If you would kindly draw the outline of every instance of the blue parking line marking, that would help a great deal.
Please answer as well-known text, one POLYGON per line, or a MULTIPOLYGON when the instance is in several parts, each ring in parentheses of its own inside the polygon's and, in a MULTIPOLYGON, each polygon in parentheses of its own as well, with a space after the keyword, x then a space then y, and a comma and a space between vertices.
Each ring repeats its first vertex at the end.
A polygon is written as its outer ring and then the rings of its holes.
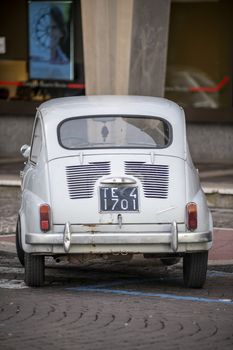
POLYGON ((233 273, 232 272, 228 272, 216 271, 212 270, 214 271, 208 271, 207 274, 208 277, 233 277, 233 273))
POLYGON ((120 290, 104 288, 96 288, 93 286, 89 286, 91 287, 77 287, 65 288, 68 290, 78 292, 95 292, 108 294, 123 295, 131 296, 148 297, 155 297, 163 299, 169 299, 185 301, 199 302, 212 303, 217 303, 228 304, 233 305, 233 300, 229 299, 221 299, 207 298, 199 297, 185 296, 172 294, 160 293, 141 292, 135 291, 124 290, 120 290))

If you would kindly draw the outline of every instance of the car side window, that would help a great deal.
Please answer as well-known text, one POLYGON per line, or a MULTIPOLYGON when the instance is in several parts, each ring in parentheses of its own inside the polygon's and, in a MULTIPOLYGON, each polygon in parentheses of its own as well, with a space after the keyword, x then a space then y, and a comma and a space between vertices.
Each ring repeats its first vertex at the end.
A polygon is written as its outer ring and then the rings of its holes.
POLYGON ((42 132, 41 123, 39 119, 39 117, 36 122, 33 136, 31 149, 31 153, 30 158, 31 162, 36 163, 37 163, 38 157, 40 153, 42 144, 42 132))

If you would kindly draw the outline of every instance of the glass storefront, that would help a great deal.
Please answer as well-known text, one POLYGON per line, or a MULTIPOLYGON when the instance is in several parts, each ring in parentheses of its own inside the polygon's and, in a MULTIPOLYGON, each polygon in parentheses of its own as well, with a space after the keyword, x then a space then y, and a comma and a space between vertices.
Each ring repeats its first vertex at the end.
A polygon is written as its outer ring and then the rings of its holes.
POLYGON ((199 1, 172 1, 171 8, 168 51, 167 62, 167 71, 165 93, 165 97, 174 100, 185 107, 218 109, 219 108, 232 108, 232 73, 233 57, 232 53, 233 43, 233 32, 232 28, 233 18, 233 1, 229 0, 199 1))
MULTIPOLYGON (((0 99, 39 101, 55 97, 85 94, 84 77, 83 39, 81 20, 81 7, 80 0, 45 1, 31 0, 3 0, 1 4, 0 21, 0 38, 5 39, 5 52, 0 52, 0 99), (56 70, 51 73, 51 68, 60 68, 60 63, 48 61, 51 57, 51 20, 46 9, 53 8, 55 4, 60 4, 62 13, 69 30, 69 45, 63 48, 68 63, 61 65, 64 69, 65 79, 60 77, 56 70), (36 59, 43 67, 46 63, 48 77, 43 69, 36 69, 33 65, 36 59), (37 31, 29 30, 33 23, 37 23, 37 31), (44 48, 43 53, 38 45, 39 41, 44 48), (74 26, 71 31, 71 21, 74 26), (68 14, 72 8, 72 14, 68 14), (34 36, 37 35, 37 42, 34 36), (47 36, 43 36, 44 32, 47 36)), ((227 122, 232 120, 232 95, 233 49, 233 0, 228 0, 171 0, 170 23, 168 41, 167 68, 165 90, 165 97, 175 101, 186 108, 190 108, 195 111, 194 121, 201 115, 201 119, 209 121, 205 117, 210 109, 220 120, 225 112, 227 122), (221 118, 215 113, 221 110, 221 118)))
POLYGON ((7 100, 41 101, 55 97, 81 95, 85 93, 84 78, 82 37, 81 14, 80 0, 48 1, 28 0, 3 0, 1 3, 0 22, 0 35, 5 45, 0 48, 0 100, 7 100))

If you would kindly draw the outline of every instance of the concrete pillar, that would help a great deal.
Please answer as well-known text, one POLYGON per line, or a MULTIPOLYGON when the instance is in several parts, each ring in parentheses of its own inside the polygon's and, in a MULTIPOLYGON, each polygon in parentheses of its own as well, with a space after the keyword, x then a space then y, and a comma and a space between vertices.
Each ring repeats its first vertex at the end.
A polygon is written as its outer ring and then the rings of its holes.
POLYGON ((81 0, 82 18, 83 33, 85 80, 86 90, 86 94, 127 94, 128 90, 129 80, 130 50, 132 22, 133 4, 133 0, 81 0))
POLYGON ((134 0, 132 36, 130 71, 129 94, 153 96, 164 96, 167 54, 170 8, 170 4, 171 0, 134 0))
POLYGON ((85 77, 86 91, 87 94, 132 94, 156 96, 163 96, 164 88, 167 51, 167 42, 169 25, 170 5, 171 0, 81 0, 84 50, 85 77))

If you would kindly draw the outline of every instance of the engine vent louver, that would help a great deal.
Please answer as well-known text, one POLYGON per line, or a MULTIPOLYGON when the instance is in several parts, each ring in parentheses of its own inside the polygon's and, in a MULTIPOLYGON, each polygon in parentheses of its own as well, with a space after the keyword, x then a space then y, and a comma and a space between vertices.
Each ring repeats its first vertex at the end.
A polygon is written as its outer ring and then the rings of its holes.
POLYGON ((101 176, 107 175, 111 173, 110 166, 110 162, 91 162, 86 165, 66 166, 66 173, 68 188, 70 199, 84 199, 93 197, 95 183, 101 176))
POLYGON ((134 176, 140 180, 142 184, 144 192, 144 196, 147 198, 157 198, 166 199, 168 196, 169 174, 169 165, 159 165, 147 164, 144 162, 137 162, 125 161, 125 174, 134 176))

